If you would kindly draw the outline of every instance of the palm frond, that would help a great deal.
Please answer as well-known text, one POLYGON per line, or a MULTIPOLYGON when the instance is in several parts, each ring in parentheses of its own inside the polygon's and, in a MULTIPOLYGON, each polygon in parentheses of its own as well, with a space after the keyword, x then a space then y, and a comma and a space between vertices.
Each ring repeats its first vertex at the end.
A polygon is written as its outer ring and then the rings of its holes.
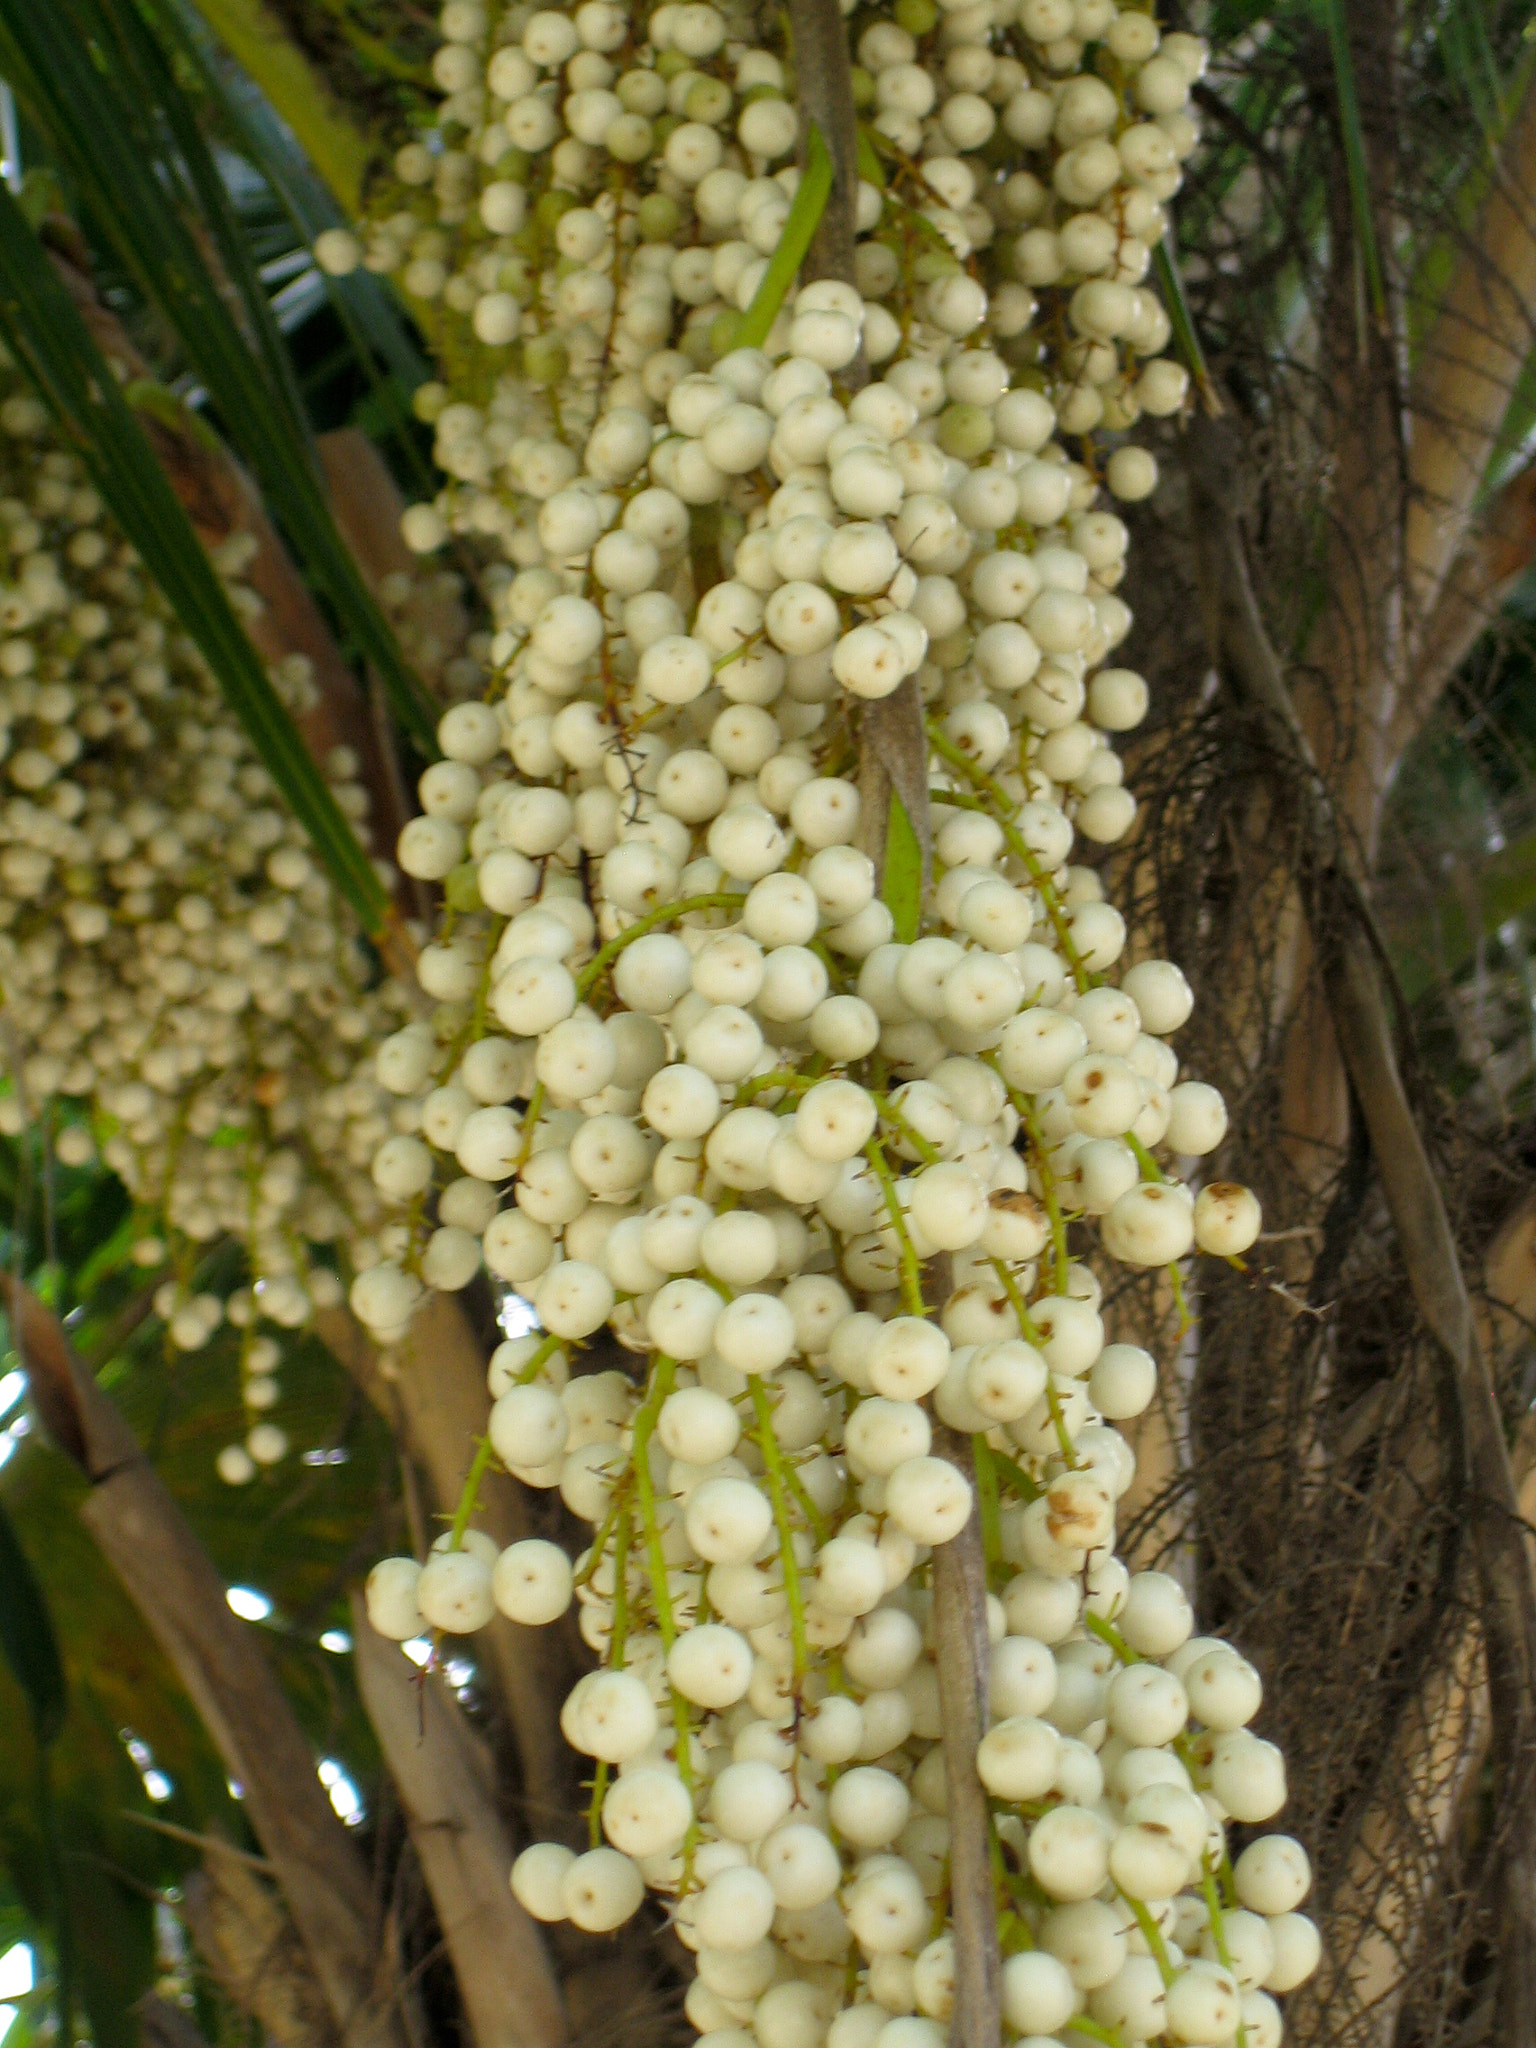
MULTIPOLYGON (((195 71, 231 140, 264 181, 306 249, 326 229, 351 225, 288 127, 253 80, 217 43, 192 6, 171 0, 160 20, 195 71)), ((435 375, 411 328, 382 281, 363 268, 347 276, 324 278, 325 290, 365 363, 375 356, 408 392, 435 375)))
POLYGON ((1385 323, 1387 312, 1385 282, 1371 197, 1371 184, 1360 105, 1356 89, 1345 0, 1322 0, 1333 68, 1336 98, 1349 190, 1355 242, 1371 316, 1379 324, 1385 323))
POLYGON ((205 207, 202 178, 194 180, 179 159, 182 134, 197 122, 168 64, 148 58, 133 30, 116 26, 118 16, 135 15, 134 0, 67 0, 40 10, 24 0, 0 0, 0 63, 123 266, 163 313, 303 564, 332 604, 353 645, 379 676, 398 721, 425 753, 435 752, 435 714, 332 520, 305 441, 290 417, 290 397, 237 323, 206 256, 208 244, 221 254, 228 219, 217 227, 205 207), (190 189, 199 204, 189 220, 174 198, 190 189))

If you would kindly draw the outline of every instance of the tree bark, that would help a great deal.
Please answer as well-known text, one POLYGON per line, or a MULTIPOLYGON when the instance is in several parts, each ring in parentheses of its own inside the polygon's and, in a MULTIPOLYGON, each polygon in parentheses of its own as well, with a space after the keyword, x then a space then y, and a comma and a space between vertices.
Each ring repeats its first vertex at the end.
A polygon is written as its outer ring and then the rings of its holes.
MULTIPOLYGON (((183 1884, 183 1916, 204 1966, 238 2010, 253 2019, 276 2048, 332 2048, 337 2038, 307 1955, 286 1912, 262 1880, 235 1856, 210 1848, 202 1868, 191 1873, 183 1884)), ((164 2040, 154 2048, 192 2048, 192 2044, 164 2040)), ((155 2030, 145 2025, 146 2044, 155 2040, 155 2030)))
POLYGON ((0 1273, 0 1287, 39 1411, 54 1441, 92 1484, 80 1514, 176 1670, 231 1777, 242 1787, 246 1812, 276 1876, 338 2037, 346 2048, 401 2048, 400 2030, 378 1971, 377 1919, 366 1869, 319 1783, 314 1755, 251 1629, 229 1610, 222 1578, 120 1414, 74 1354, 57 1320, 15 1276, 0 1273))
POLYGON ((512 1897, 507 1880, 514 1852, 494 1803, 492 1766, 440 1678, 417 1672, 395 1645, 373 1633, 360 1600, 354 1597, 353 1635, 358 1686, 398 1795, 455 1971, 473 2048, 560 2048, 567 2035, 562 2000, 537 1926, 512 1897))
POLYGON ((1487 466, 1518 374, 1532 346, 1532 305, 1536 298, 1536 80, 1529 81, 1490 171, 1487 197, 1471 229, 1462 238, 1456 264, 1436 300, 1435 316, 1418 347, 1410 401, 1414 424, 1407 548, 1415 617, 1427 620, 1469 532, 1487 466))
MULTIPOLYGON (((479 1440, 485 1436, 490 1408, 484 1355, 459 1298, 436 1293, 423 1304, 406 1339, 393 1352, 381 1354, 344 1309, 323 1311, 316 1319, 320 1335, 396 1431, 404 1452, 423 1471, 429 1508, 444 1527, 459 1500, 479 1440)), ((537 1806, 540 1834, 564 1817, 567 1789, 573 1785, 573 1761, 557 1726, 559 1705, 582 1666, 570 1627, 523 1628, 499 1615, 476 1640, 490 1680, 506 1713, 526 1801, 537 1806)), ((482 1480, 476 1523, 502 1547, 539 1531, 529 1511, 533 1498, 513 1480, 496 1472, 482 1480)))
POLYGON ((1388 733, 1386 754, 1387 792, 1405 754, 1427 722, 1443 692, 1482 634, 1491 626, 1514 585, 1536 559, 1536 464, 1528 465, 1508 481, 1481 514, 1460 555, 1444 578, 1417 640, 1409 686, 1395 711, 1388 733))
POLYGON ((852 284, 857 192, 857 122, 852 89, 847 23, 836 0, 788 0, 788 15, 796 79, 796 99, 802 116, 801 159, 803 165, 807 122, 818 127, 833 162, 833 185, 803 267, 806 279, 833 278, 852 284))
MULTIPOLYGON (((977 1750, 988 1723, 989 1650, 986 1571, 979 1509, 974 1503, 968 1523, 952 1541, 935 1546, 932 1556, 933 1629, 948 1795, 950 1916, 954 1942, 955 2002, 950 2038, 954 2048, 996 2048, 1002 2031, 1001 1976, 988 1797, 977 1771, 977 1750)), ((963 1435, 946 1428, 937 1432, 936 1449, 976 1484, 971 1447, 963 1435)))
POLYGON ((1282 667, 1260 619, 1236 522, 1224 502, 1209 458, 1194 475, 1219 575, 1221 648, 1229 673, 1292 765, 1291 790, 1307 844, 1307 900, 1339 1048, 1360 1108, 1417 1308, 1439 1351, 1447 1409, 1455 1419, 1462 1500, 1478 1578, 1492 1720, 1490 1745, 1500 1830, 1501 1911, 1499 2039, 1514 2048, 1536 2043, 1536 1586, 1493 1382, 1478 1341, 1457 1249, 1434 1168, 1405 1092, 1381 979, 1381 947, 1341 827, 1287 692, 1282 667))

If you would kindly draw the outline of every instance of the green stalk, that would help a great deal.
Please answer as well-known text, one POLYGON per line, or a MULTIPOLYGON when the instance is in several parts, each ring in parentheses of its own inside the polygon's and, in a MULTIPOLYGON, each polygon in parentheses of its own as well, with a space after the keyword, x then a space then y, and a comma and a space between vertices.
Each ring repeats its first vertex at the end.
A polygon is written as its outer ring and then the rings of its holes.
POLYGON ((1084 1624, 1087 1629, 1110 1647, 1123 1665, 1130 1665, 1144 1661, 1138 1652, 1133 1650, 1121 1633, 1108 1621, 1090 1611, 1084 1614, 1084 1624))
POLYGON ((628 1557, 632 1538, 632 1512, 627 1504, 620 1512, 615 1528, 613 1544, 615 1567, 614 1614, 611 1632, 609 1659, 614 1669, 623 1669, 628 1627, 627 1576, 628 1557))
POLYGON ((223 43, 257 84, 295 134, 346 218, 355 219, 361 211, 367 170, 376 145, 332 93, 324 76, 285 33, 279 17, 261 0, 196 0, 197 9, 223 43))
POLYGON ((733 1099, 734 1107, 749 1104, 761 1094, 777 1089, 802 1093, 811 1087, 818 1076, 806 1075, 787 1070, 776 1070, 763 1075, 752 1077, 737 1086, 733 1099))
POLYGON ((1007 1480, 1010 1490, 1027 1504, 1042 1497, 1044 1488, 1031 1479, 1015 1459, 989 1446, 988 1454, 995 1474, 1007 1480))
POLYGON ((1140 1931, 1156 1963, 1165 1989, 1173 1984, 1176 1974, 1161 1931, 1143 1901, 1133 1898, 1117 1885, 1115 1889, 1133 1913, 1140 1931))
POLYGON ((489 1437, 478 1440, 476 1451, 457 1504, 451 1526, 450 1550, 457 1551, 463 1547, 463 1539, 478 1500, 479 1487, 495 1456, 489 1437))
POLYGON ((1124 1140, 1136 1158, 1144 1181, 1160 1183, 1166 1180, 1165 1174, 1146 1145, 1131 1132, 1127 1132, 1124 1140))
POLYGON ((1166 307, 1176 345, 1209 417, 1220 417, 1225 410, 1211 377, 1178 266, 1176 251, 1171 233, 1166 232, 1153 249, 1153 265, 1166 307))
POLYGON ((1065 1295, 1067 1287, 1066 1269, 1069 1262, 1065 1221, 1038 1119, 1038 1113, 1033 1101, 1010 1088, 1010 1097, 1024 1122, 1034 1151, 1052 1236, 1054 1275, 1054 1292, 1065 1295))
POLYGON ((901 1259, 901 1287, 907 1313, 924 1318, 930 1312, 922 1294, 920 1263, 915 1254, 897 1192, 896 1183, 878 1141, 873 1138, 862 1148, 881 1184, 888 1214, 898 1241, 901 1259))
POLYGON ((585 1001, 604 974, 624 949, 662 924, 676 920, 689 913, 714 908, 740 908, 746 901, 744 893, 716 892, 677 901, 662 906, 638 919, 602 947, 583 971, 576 984, 577 1002, 585 1001))
POLYGON ((1000 1509, 998 1477, 992 1449, 984 1433, 978 1432, 972 1434, 972 1451, 985 1564, 997 1563, 1001 1555, 1000 1509))
POLYGON ((890 1096, 871 1090, 871 1095, 882 1116, 897 1128, 925 1164, 934 1164, 940 1161, 940 1152, 914 1128, 890 1096))
POLYGON ((545 1083, 538 1081, 531 1095, 525 1115, 523 1140, 515 1165, 517 1171, 521 1171, 532 1155, 534 1138, 542 1115, 546 1094, 545 1083))
MULTIPOLYGON (((1213 1940, 1219 1962, 1231 1972, 1232 1958, 1225 1936, 1224 1917, 1215 1879, 1208 1856, 1203 1856, 1201 1867, 1201 1889, 1208 1910, 1213 1940)), ((1248 2040, 1246 2027, 1240 2023, 1235 2038, 1236 2048, 1247 2048, 1248 2040)))
MULTIPOLYGON (((450 1550, 462 1549, 464 1535, 478 1502, 479 1491, 485 1475, 494 1461, 494 1452, 488 1437, 479 1440, 475 1455, 466 1478, 452 1519, 450 1550)), ((560 1346, 560 1338, 550 1335, 544 1338, 537 1350, 518 1374, 516 1384, 523 1385, 531 1383, 560 1346)))
POLYGON ((1019 1321, 1022 1334, 1039 1349, 1039 1335, 1016 1279, 1004 1260, 992 1256, 989 1261, 1019 1321))
POLYGON ((1328 34, 1356 242, 1372 315, 1379 328, 1385 330, 1387 319, 1386 291, 1374 215, 1361 112, 1354 77, 1345 0, 1321 0, 1328 34))
POLYGON ((1067 2022, 1066 2031, 1070 2034, 1080 2034, 1104 2044, 1106 2048, 1127 2048, 1124 2038, 1117 2028, 1100 2024, 1084 2014, 1078 2014, 1067 2022))
POLYGON ((829 1538, 830 1530, 825 1517, 811 1499, 791 1459, 785 1458, 783 1462, 783 1476, 786 1483, 818 1543, 823 1545, 829 1538))
POLYGON ((1048 1376, 1045 1389, 1045 1397, 1060 1451, 1066 1466, 1071 1470, 1078 1469, 1078 1462, 1069 1432, 1067 1428, 1057 1392, 1052 1379, 1048 1376))
POLYGON ((934 721, 928 722, 927 739, 937 753, 991 799, 986 805, 965 797, 963 792, 932 792, 934 801, 983 811, 998 823, 1012 852, 1019 859, 1040 894, 1060 946, 1071 967, 1080 992, 1084 992, 1100 979, 1087 969, 1072 939, 1058 895, 1037 855, 1026 845, 1014 822, 1014 806, 1000 785, 968 757, 934 721))
POLYGON ((652 1380, 644 1402, 636 1415, 633 1430, 631 1461, 640 1508, 648 1578, 656 1621, 665 1649, 670 1651, 677 1633, 667 1581, 667 1572, 656 1515, 655 1490, 648 1463, 648 1449, 661 1405, 672 1390, 676 1375, 676 1360, 657 1353, 652 1380))
POLYGON ((808 1664, 805 1613, 786 1497, 785 1463, 773 1429, 771 1404, 761 1375, 748 1375, 748 1384, 757 1424, 755 1438, 764 1461, 779 1541, 780 1557, 791 1624, 797 1706, 808 1664))

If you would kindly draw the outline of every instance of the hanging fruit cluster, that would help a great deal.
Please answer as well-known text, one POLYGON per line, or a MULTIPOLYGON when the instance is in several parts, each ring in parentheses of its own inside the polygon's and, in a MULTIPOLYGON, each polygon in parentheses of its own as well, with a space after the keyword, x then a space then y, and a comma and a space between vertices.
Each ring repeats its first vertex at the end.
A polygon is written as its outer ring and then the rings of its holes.
POLYGON ((1285 1835, 1260 1836, 1230 1862, 1226 1827, 1270 1821, 1286 1799, 1281 1756, 1250 1730, 1262 1687, 1237 1651, 1203 1636, 1176 1580, 1118 1562, 1115 1518, 1134 1460, 1116 1427, 1153 1399, 1155 1361, 1105 1329, 1109 1272, 1248 1251, 1261 1221, 1247 1190, 1199 1176, 1227 1129, 1218 1093, 1178 1072, 1190 991, 1174 963, 1144 956, 1079 849, 1122 841, 1137 813, 1112 742, 1145 715, 1144 679, 1114 658, 1126 636, 1124 503, 1155 489, 1156 461, 1127 432, 1186 401, 1165 312, 1145 281, 1196 130, 1186 108, 1203 49, 1115 0, 903 0, 852 17, 862 141, 852 278, 788 285, 781 257, 812 225, 819 168, 774 10, 669 0, 640 21, 611 0, 564 9, 453 0, 442 12, 440 128, 398 153, 399 210, 321 242, 322 262, 394 272, 436 335, 445 382, 417 395, 447 481, 404 531, 427 554, 456 534, 490 547, 497 699, 449 711, 398 858, 447 899, 419 978, 436 1011, 383 1043, 377 1074, 399 1103, 372 1175, 409 1221, 409 1246, 358 1275, 351 1306, 384 1342, 402 1335, 422 1294, 488 1272, 532 1301, 543 1330, 492 1359, 490 1455, 592 1526, 578 1560, 541 1541, 497 1552, 473 1527, 473 1487, 428 1561, 387 1559, 369 1582, 373 1623, 389 1636, 554 1619, 573 1602, 600 1664, 565 1703, 566 1738, 595 1762, 588 1852, 536 1844, 512 1874, 530 1912, 604 1931, 657 1891, 699 1959, 688 2015, 723 2048, 941 2048, 954 1994, 948 1803, 931 1587, 935 1551, 979 1528, 986 1553, 990 1723, 981 1746, 1010 2032, 1271 2048, 1283 2030, 1275 2000, 1315 1966, 1305 1852, 1285 1835), (896 804, 880 737, 902 723, 925 769, 896 804), (570 1376, 569 1349, 611 1331, 634 1367, 570 1376))
MULTIPOLYGON (((0 866, 0 982, 10 1091, 0 1102, 0 1121, 11 1135, 42 1123, 60 1164, 80 1167, 99 1155, 130 1190, 142 1224, 133 1257, 147 1269, 172 1267, 154 1299, 176 1349, 198 1350, 226 1318, 239 1325, 249 1435, 220 1453, 219 1471, 234 1484, 284 1455, 287 1437, 270 1413, 278 1401, 279 1337, 343 1295, 337 1268, 379 1253, 368 1232, 387 1222, 368 1169, 393 1105, 372 1074, 372 1046, 411 1009, 409 992, 379 978, 355 927, 161 595, 110 523, 80 461, 54 442, 45 408, 8 368, 0 408, 0 866), (250 1282, 228 1298, 186 1285, 205 1247, 231 1237, 246 1248, 250 1282)), ((336 797, 361 830, 369 803, 349 750, 338 748, 327 765, 336 797)), ((306 662, 292 657, 273 678, 292 710, 307 709, 314 688, 306 662)), ((219 560, 237 603, 259 602, 237 580, 255 544, 236 534, 219 560)))

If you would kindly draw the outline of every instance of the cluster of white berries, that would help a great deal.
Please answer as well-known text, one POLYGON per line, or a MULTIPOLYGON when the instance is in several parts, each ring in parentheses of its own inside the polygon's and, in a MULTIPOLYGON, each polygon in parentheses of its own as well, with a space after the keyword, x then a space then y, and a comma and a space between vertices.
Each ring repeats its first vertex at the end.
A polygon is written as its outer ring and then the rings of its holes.
MULTIPOLYGON (((0 965, 9 1091, 0 1100, 0 1125, 11 1135, 46 1117, 59 1162, 81 1167, 99 1156, 133 1195, 142 1227, 133 1255, 144 1268, 171 1267, 154 1300, 177 1350, 198 1350, 227 1318, 239 1326, 249 1435, 220 1453, 220 1473, 235 1484, 284 1455, 287 1435, 267 1414, 279 1400, 276 1338, 343 1296, 339 1274, 310 1255, 318 1244, 379 1255, 364 1233, 385 1219, 368 1168, 393 1106, 372 1075, 371 1045, 401 1020, 406 992, 376 979, 354 927, 169 607, 110 523, 77 458, 53 443, 45 409, 10 373, 0 412, 0 965), (250 1282, 227 1300, 184 1284, 205 1247, 229 1236, 247 1248, 250 1282)), ((349 753, 339 748, 328 766, 337 799, 361 828, 369 806, 349 753)), ((218 561, 238 605, 259 602, 237 579, 251 544, 236 535, 218 561)), ((296 710, 312 691, 306 663, 284 662, 274 680, 296 710)))
POLYGON ((1039 2048, 1076 2023, 1106 2039, 1273 2048, 1284 1993, 1316 1964, 1303 1849, 1262 1836, 1229 1863, 1225 1824, 1269 1821, 1286 1798, 1280 1754, 1251 1732, 1259 1677, 1228 1645, 1201 1637, 1178 1583, 1114 1556, 1116 1510, 1135 1463, 1116 1428, 1153 1398, 1153 1358, 1105 1332, 1102 1269, 1246 1252, 1261 1224, 1248 1190, 1180 1177, 1221 1145, 1227 1113, 1169 1046, 1192 1004, 1176 965, 1141 957, 1075 845, 1119 842, 1136 816, 1111 741, 1145 714, 1144 680, 1110 661, 1132 621, 1118 596, 1128 531, 1104 500, 1147 496, 1157 465, 1120 433, 1185 401, 1164 312, 1142 283, 1195 128, 1184 110, 1203 49, 1116 0, 905 0, 858 34, 856 89, 886 184, 861 183, 854 282, 810 282, 741 345, 797 191, 798 118, 769 10, 665 0, 640 27, 614 0, 557 8, 448 0, 440 130, 396 159, 408 202, 359 238, 327 237, 322 262, 394 270, 431 316, 448 382, 418 396, 449 482, 404 525, 424 553, 456 532, 491 544, 499 699, 449 711, 398 858, 449 906, 419 973, 437 1012, 382 1044, 377 1075, 399 1102, 373 1177, 406 1214, 409 1248, 358 1275, 351 1306, 384 1342, 403 1332, 422 1293, 489 1272, 532 1301, 544 1334, 504 1344, 491 1362, 490 1453, 593 1527, 578 1561, 538 1540, 497 1550, 472 1527, 473 1491, 428 1560, 386 1559, 369 1580, 373 1624, 391 1637, 579 1613, 600 1665, 565 1702, 564 1733, 594 1764, 591 1849, 529 1848, 512 1883, 532 1914, 605 1931, 657 1891, 699 1960, 688 2015, 728 2048, 942 2048, 955 1979, 929 1556, 980 1516, 991 1588, 990 1716, 980 1767, 992 1804, 1007 2027, 1039 2048), (936 882, 916 923, 863 848, 860 715, 913 678, 926 721, 936 882), (568 1349, 607 1327, 638 1367, 571 1376, 568 1349), (972 1438, 976 1483, 945 1454, 946 1429, 972 1438))

